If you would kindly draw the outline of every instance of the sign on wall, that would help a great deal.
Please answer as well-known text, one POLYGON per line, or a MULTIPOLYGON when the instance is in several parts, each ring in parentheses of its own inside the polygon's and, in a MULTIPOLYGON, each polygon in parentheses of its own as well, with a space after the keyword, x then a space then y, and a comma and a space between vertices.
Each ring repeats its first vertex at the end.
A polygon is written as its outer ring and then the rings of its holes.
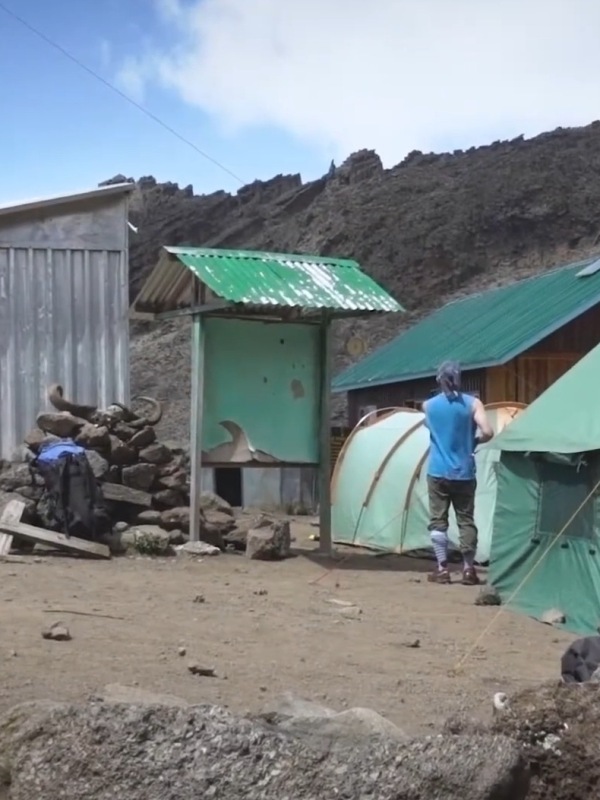
POLYGON ((234 464, 244 465, 293 464, 319 464, 319 326, 217 318, 205 319, 202 463, 207 466, 234 464))

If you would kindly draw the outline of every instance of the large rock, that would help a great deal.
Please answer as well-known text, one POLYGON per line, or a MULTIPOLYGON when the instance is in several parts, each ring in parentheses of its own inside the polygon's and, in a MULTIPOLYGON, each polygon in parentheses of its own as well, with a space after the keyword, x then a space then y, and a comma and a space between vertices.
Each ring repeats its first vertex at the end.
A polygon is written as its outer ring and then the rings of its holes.
POLYGON ((12 492, 22 487, 32 485, 32 476, 28 464, 13 464, 4 469, 0 470, 0 491, 8 492, 12 492))
POLYGON ((124 485, 144 491, 148 491, 154 482, 157 474, 157 469, 156 465, 148 463, 140 463, 133 465, 122 468, 122 481, 124 485))
POLYGON ((263 514, 255 515, 243 515, 236 519, 234 528, 223 536, 224 544, 232 546, 235 550, 242 551, 246 550, 247 535, 250 530, 257 529, 270 526, 274 520, 263 514))
POLYGON ((109 462, 94 450, 86 450, 86 457, 94 475, 98 480, 105 478, 109 470, 109 462))
POLYGON ((218 511, 233 516, 233 510, 230 504, 225 500, 215 493, 206 491, 201 493, 200 502, 200 508, 204 510, 211 510, 218 511))
POLYGON ((141 525, 130 528, 121 534, 121 542, 124 547, 128 549, 133 549, 143 554, 159 556, 170 554, 172 550, 170 537, 168 532, 158 526, 150 525, 141 525))
POLYGON ((44 431, 37 427, 30 430, 24 439, 25 444, 35 453, 37 453, 43 445, 59 441, 59 437, 52 434, 45 433, 44 431))
POLYGON ((171 473, 160 477, 158 481, 158 485, 161 489, 170 490, 185 491, 187 482, 187 476, 184 470, 176 470, 171 473))
POLYGON ((189 532, 190 518, 190 511, 188 506, 181 506, 162 511, 160 524, 164 529, 168 531, 176 529, 180 529, 185 532, 189 532))
POLYGON ((408 737, 401 729, 372 709, 358 707, 339 712, 295 696, 291 693, 287 693, 270 703, 260 716, 271 723, 277 725, 278 729, 306 739, 307 743, 321 747, 323 738, 330 740, 329 745, 338 748, 347 747, 353 742, 360 742, 366 735, 396 741, 408 741, 408 737))
POLYGON ((249 530, 246 537, 246 556, 251 559, 260 560, 277 560, 289 557, 291 553, 291 542, 290 525, 287 520, 278 520, 273 522, 267 527, 249 530))
POLYGON ((121 466, 133 464, 137 461, 136 451, 116 436, 114 435, 110 435, 110 459, 112 464, 121 466))
POLYGON ((181 490, 173 489, 161 489, 153 493, 156 504, 160 507, 179 507, 185 504, 185 495, 181 490))
POLYGON ((29 498, 15 492, 8 492, 0 491, 0 514, 3 512, 6 506, 11 500, 15 500, 24 503, 25 507, 21 516, 21 521, 28 524, 35 524, 37 515, 37 505, 35 499, 29 498))
POLYGON ((130 446, 131 446, 138 450, 151 445, 156 439, 156 433, 154 427, 148 426, 136 432, 129 441, 130 446))
POLYGON ((85 420, 75 417, 68 412, 48 412, 38 415, 36 422, 37 427, 46 433, 52 434, 60 438, 66 438, 74 436, 86 423, 85 420))
POLYGON ((110 441, 109 432, 107 428, 103 426, 95 425, 91 423, 84 424, 76 437, 75 441, 83 447, 95 449, 105 449, 110 447, 110 441))
POLYGON ((19 706, 0 719, 0 751, 4 759, 3 778, 12 800, 68 800, 186 800, 214 797, 230 800, 308 800, 312 798, 376 798, 380 800, 522 800, 527 796, 528 776, 518 748, 510 740, 500 737, 436 737, 404 743, 370 736, 345 751, 308 747, 301 739, 280 733, 257 721, 240 719, 221 708, 207 705, 184 708, 146 704, 117 704, 110 702, 77 706, 37 705, 19 706))
POLYGON ((114 483, 104 483, 102 487, 104 496, 107 500, 134 505, 135 506, 151 508, 152 496, 149 494, 140 490, 114 483))
POLYGON ((173 457, 172 452, 163 444, 156 442, 140 450, 139 455, 140 459, 151 463, 159 465, 167 463, 171 461, 173 457))

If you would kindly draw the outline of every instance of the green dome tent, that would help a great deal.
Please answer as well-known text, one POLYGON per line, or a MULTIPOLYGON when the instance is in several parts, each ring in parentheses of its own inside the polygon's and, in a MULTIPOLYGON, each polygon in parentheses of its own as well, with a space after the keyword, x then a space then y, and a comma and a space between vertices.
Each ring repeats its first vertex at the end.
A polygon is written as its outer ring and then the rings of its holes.
MULTIPOLYGON (((377 417, 382 411, 374 412, 363 418, 349 436, 339 456, 332 478, 332 534, 334 543, 359 546, 386 552, 405 553, 430 550, 426 473, 429 442, 429 434, 423 423, 425 414, 409 409, 387 409, 385 416, 377 417)), ((476 456, 478 485, 476 499, 476 523, 479 529, 478 561, 483 564, 489 560, 496 493, 496 466, 500 452, 486 445, 479 448, 476 456)), ((487 412, 496 433, 501 430, 525 407, 519 403, 496 403, 487 407, 487 412)), ((455 547, 458 539, 455 517, 451 510, 449 536, 455 547)))

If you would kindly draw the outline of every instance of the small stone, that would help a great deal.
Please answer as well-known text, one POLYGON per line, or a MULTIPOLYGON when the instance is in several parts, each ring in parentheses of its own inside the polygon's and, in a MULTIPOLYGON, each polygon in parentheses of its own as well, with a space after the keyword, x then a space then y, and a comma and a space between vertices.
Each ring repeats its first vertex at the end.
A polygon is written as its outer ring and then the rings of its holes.
POLYGON ((341 607, 338 612, 344 617, 350 619, 359 619, 362 615, 362 609, 357 606, 350 606, 346 607, 341 607))
POLYGON ((409 641, 405 643, 405 647, 409 648, 416 649, 420 648, 420 640, 418 639, 414 639, 416 640, 409 641))
POLYGON ((161 521, 161 512, 155 509, 148 509, 139 513, 136 518, 136 523, 141 524, 156 525, 160 525, 161 521))
POLYGON ((110 439, 108 429, 103 426, 98 426, 91 423, 87 423, 82 426, 75 440, 76 442, 84 447, 92 449, 100 449, 110 447, 110 439))
POLYGON ((72 639, 68 627, 61 622, 56 622, 42 630, 42 637, 47 640, 62 641, 68 641, 72 639))
POLYGON ((212 492, 202 492, 200 500, 200 508, 204 510, 210 509, 224 513, 233 516, 234 512, 230 504, 218 495, 212 492))
POLYGON ((34 428, 25 436, 24 441, 27 446, 36 453, 38 452, 42 445, 55 441, 59 441, 59 438, 51 434, 47 434, 39 428, 34 428))
POLYGON ((188 506, 179 506, 164 511, 160 516, 160 525, 167 530, 180 529, 185 532, 189 532, 190 516, 190 510, 188 506))
POLYGON ((184 657, 187 653, 187 649, 183 646, 180 646, 178 649, 178 654, 180 657, 184 657))
POLYGON ((102 487, 105 499, 112 501, 131 504, 136 506, 145 507, 150 507, 152 499, 151 495, 145 492, 118 484, 114 483, 104 483, 102 487))
POLYGON ((268 527, 250 530, 247 535, 246 540, 246 556, 251 559, 260 560, 277 560, 289 557, 291 544, 290 533, 290 526, 288 521, 275 521, 268 527))
POLYGON ((202 541, 190 541, 182 545, 181 545, 176 548, 178 555, 182 556, 182 557, 195 558, 207 556, 215 556, 220 555, 221 552, 219 548, 202 541))
POLYGON ((155 464, 162 464, 167 463, 172 460, 173 456, 172 452, 163 444, 159 443, 154 443, 140 450, 139 455, 140 459, 155 464))
POLYGON ((154 482, 157 474, 157 469, 156 465, 148 463, 140 463, 130 466, 124 467, 122 471, 122 483, 126 486, 144 491, 148 491, 154 482))
POLYGON ((121 420, 113 429, 116 436, 122 441, 128 443, 134 435, 137 430, 121 420))
POLYGON ((110 459, 113 464, 122 466, 132 464, 136 462, 136 452, 126 444, 120 440, 116 435, 110 435, 110 459))
POLYGON ((200 665, 196 662, 192 662, 188 664, 188 671, 192 674, 201 676, 206 677, 215 677, 215 668, 204 667, 200 665))
POLYGON ((483 586, 474 602, 477 606, 501 606, 501 599, 499 594, 495 588, 491 586, 483 586))
POLYGON ((163 489, 154 493, 154 500, 159 506, 182 507, 185 501, 185 498, 182 492, 175 489, 163 489))
POLYGON ((194 599, 193 598, 193 603, 200 604, 205 603, 205 599, 204 595, 196 595, 194 599))
POLYGON ((98 479, 103 479, 109 471, 109 462, 99 454, 93 450, 86 450, 85 454, 94 476, 98 479))
POLYGON ((129 528, 130 527, 128 523, 123 521, 118 521, 113 527, 114 531, 117 533, 122 533, 126 532, 129 528))
POLYGON ((181 470, 159 478, 158 485, 163 489, 170 489, 181 490, 185 488, 187 483, 187 475, 185 471, 181 470))
POLYGON ((177 529, 168 532, 169 538, 171 545, 176 546, 182 545, 188 543, 188 535, 181 530, 177 529))
POLYGON ((549 625, 561 624, 565 623, 566 619, 565 614, 558 609, 553 608, 546 611, 541 615, 540 620, 542 622, 549 625))
POLYGON ((153 427, 149 426, 144 428, 143 428, 133 435, 129 441, 130 446, 131 446, 138 450, 151 445, 156 439, 156 433, 153 427))

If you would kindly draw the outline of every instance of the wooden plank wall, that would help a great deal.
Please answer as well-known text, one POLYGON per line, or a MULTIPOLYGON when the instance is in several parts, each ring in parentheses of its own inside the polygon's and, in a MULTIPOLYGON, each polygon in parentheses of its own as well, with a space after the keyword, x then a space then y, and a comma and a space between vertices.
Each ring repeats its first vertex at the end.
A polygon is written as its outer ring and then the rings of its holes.
POLYGON ((485 399, 486 403, 505 401, 516 401, 529 404, 538 397, 551 385, 569 370, 583 356, 578 353, 552 353, 521 356, 502 366, 490 368, 486 371, 486 386, 485 399))

